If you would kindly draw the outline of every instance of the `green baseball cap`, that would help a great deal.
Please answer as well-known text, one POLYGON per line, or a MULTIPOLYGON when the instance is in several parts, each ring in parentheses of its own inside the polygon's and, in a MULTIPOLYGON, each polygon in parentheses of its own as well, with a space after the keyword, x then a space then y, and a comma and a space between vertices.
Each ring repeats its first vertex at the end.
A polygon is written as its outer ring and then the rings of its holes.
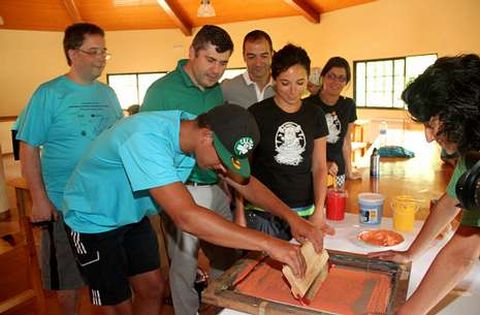
POLYGON ((224 164, 228 169, 245 178, 250 177, 250 172, 249 157, 260 140, 260 133, 257 124, 253 115, 244 108, 238 105, 225 103, 210 110, 206 114, 206 120, 214 134, 213 139, 213 143, 217 153, 224 164))

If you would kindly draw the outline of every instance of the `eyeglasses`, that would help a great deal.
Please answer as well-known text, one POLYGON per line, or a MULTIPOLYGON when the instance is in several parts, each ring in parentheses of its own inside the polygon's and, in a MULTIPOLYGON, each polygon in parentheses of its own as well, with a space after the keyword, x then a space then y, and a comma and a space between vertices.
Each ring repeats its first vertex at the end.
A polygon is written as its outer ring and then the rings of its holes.
POLYGON ((110 59, 112 55, 108 52, 106 48, 92 48, 88 50, 84 50, 80 48, 75 49, 77 50, 88 55, 92 57, 96 57, 100 56, 108 60, 110 59))
POLYGON ((343 75, 337 76, 335 74, 331 73, 328 73, 324 76, 328 79, 334 81, 334 80, 339 82, 341 83, 345 83, 347 80, 348 79, 344 76, 343 75))

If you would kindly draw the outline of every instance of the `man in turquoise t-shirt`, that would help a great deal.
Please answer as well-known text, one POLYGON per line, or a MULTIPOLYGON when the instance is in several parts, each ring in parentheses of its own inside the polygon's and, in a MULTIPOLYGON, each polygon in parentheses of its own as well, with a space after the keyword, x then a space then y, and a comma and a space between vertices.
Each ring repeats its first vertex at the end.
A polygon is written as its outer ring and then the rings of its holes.
MULTIPOLYGON (((305 263, 298 246, 234 224, 195 202, 184 184, 187 180, 195 164, 204 169, 210 169, 226 176, 226 181, 251 201, 267 209, 279 209, 290 212, 289 208, 255 178, 250 176, 249 156, 259 141, 258 127, 252 115, 238 105, 222 105, 202 114, 194 120, 192 115, 182 111, 171 111, 140 113, 120 121, 97 138, 79 163, 66 186, 64 196, 65 220, 71 243, 83 274, 90 288, 92 303, 103 306, 110 314, 133 314, 158 315, 161 307, 163 283, 159 267, 158 245, 147 216, 153 213, 157 206, 171 218, 178 228, 207 241, 222 246, 265 251, 274 258, 290 265, 298 276, 305 272, 305 263)), ((289 217, 299 228, 294 237, 312 241, 317 251, 322 247, 322 232, 293 213, 289 217)))
MULTIPOLYGON (((189 52, 189 59, 179 61, 175 70, 153 83, 147 92, 140 111, 181 110, 197 116, 223 103, 223 95, 218 82, 225 70, 233 49, 233 43, 227 32, 219 27, 210 25, 206 25, 200 29, 193 39, 189 52)), ((167 242, 170 261, 169 277, 173 304, 177 315, 189 315, 197 313, 200 303, 194 285, 196 276, 198 252, 200 245, 211 263, 211 276, 216 277, 233 264, 237 256, 234 250, 220 247, 204 242, 200 242, 198 238, 186 233, 175 226, 168 216, 162 214, 162 219, 167 231, 167 242)), ((214 211, 229 220, 233 219, 226 190, 218 184, 218 177, 215 172, 195 167, 187 182, 187 188, 192 195, 196 203, 214 211)))
POLYGON ((122 112, 114 91, 106 85, 97 81, 105 66, 108 54, 106 50, 103 30, 95 25, 86 23, 72 24, 66 29, 64 39, 64 49, 70 69, 68 73, 43 84, 37 89, 19 118, 16 126, 17 134, 16 138, 20 141, 20 155, 23 174, 27 181, 32 198, 32 211, 31 218, 33 222, 51 221, 42 234, 41 250, 43 283, 45 288, 57 291, 62 314, 76 314, 77 304, 76 290, 83 284, 64 230, 60 211, 65 184, 86 148, 99 133, 122 117, 122 112))
POLYGON ((409 248, 405 252, 390 251, 373 254, 370 256, 400 262, 407 262, 420 255, 442 230, 462 211, 462 222, 453 236, 436 257, 424 278, 414 293, 401 307, 396 314, 427 314, 461 280, 478 260, 480 253, 480 213, 474 210, 460 209, 455 188, 460 177, 466 170, 464 155, 469 151, 480 151, 480 56, 472 54, 455 57, 446 57, 440 58, 406 88, 401 97, 408 104, 408 110, 415 120, 424 123, 427 142, 436 141, 448 155, 458 153, 460 157, 446 192, 437 203, 425 222, 419 234, 409 248))

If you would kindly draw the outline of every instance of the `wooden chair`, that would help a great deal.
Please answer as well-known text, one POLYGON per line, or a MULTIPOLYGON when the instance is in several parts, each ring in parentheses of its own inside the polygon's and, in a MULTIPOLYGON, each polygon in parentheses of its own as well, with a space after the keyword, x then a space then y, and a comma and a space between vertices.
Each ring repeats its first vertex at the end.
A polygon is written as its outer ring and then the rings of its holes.
POLYGON ((29 193, 24 179, 17 179, 8 183, 15 188, 17 201, 18 217, 18 221, 17 228, 15 233, 8 234, 11 245, 11 248, 0 254, 0 270, 7 270, 10 272, 4 272, 0 278, 0 287, 8 290, 8 292, 3 292, 0 298, 0 314, 19 308, 23 305, 34 302, 36 303, 36 313, 41 315, 46 314, 46 308, 45 297, 41 281, 40 270, 36 251, 36 247, 31 224, 27 212, 31 204, 29 193))
POLYGON ((363 157, 367 149, 367 142, 364 141, 364 137, 365 127, 370 122, 367 120, 357 120, 354 124, 354 129, 351 135, 351 141, 352 145, 351 156, 352 162, 355 162, 357 157, 357 152, 359 153, 361 157, 363 157))

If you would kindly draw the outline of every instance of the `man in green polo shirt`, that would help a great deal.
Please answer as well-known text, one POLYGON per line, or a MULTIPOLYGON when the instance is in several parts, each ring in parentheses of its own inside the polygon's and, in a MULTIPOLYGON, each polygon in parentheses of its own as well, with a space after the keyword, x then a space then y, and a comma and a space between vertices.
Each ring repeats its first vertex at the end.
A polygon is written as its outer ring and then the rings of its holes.
MULTIPOLYGON (((205 25, 196 35, 189 50, 189 59, 179 61, 175 70, 153 83, 146 93, 141 111, 177 110, 183 110, 195 115, 201 114, 216 106, 221 105, 224 101, 222 92, 218 82, 223 74, 233 49, 233 43, 227 32, 217 26, 205 25)), ((185 315, 195 314, 199 307, 199 298, 194 286, 197 268, 198 252, 200 245, 210 261, 213 277, 218 276, 234 262, 237 256, 235 250, 223 248, 202 242, 196 237, 178 229, 168 216, 162 213, 162 219, 166 225, 168 250, 171 261, 169 275, 172 298, 176 314, 185 315)), ((215 172, 195 167, 186 183, 189 191, 196 203, 206 208, 211 209, 231 221, 232 215, 229 205, 229 200, 223 189, 218 184, 218 178, 215 172)))
MULTIPOLYGON (((154 83, 147 91, 141 111, 176 110, 183 110, 195 115, 199 115, 223 103, 222 91, 218 82, 225 70, 233 49, 233 43, 227 32, 218 26, 206 25, 196 34, 189 50, 189 59, 179 61, 176 69, 154 83)), ((236 255, 233 250, 211 245, 177 228, 167 215, 162 215, 168 233, 167 238, 168 250, 171 261, 169 276, 171 292, 176 315, 191 315, 197 313, 199 306, 198 295, 194 287, 197 265, 198 250, 200 246, 209 258, 213 277, 218 276, 235 261, 236 255)), ((187 188, 197 204, 216 212, 228 220, 232 220, 229 198, 223 189, 218 184, 218 178, 216 173, 199 169, 195 167, 186 183, 187 188)), ((306 238, 314 240, 321 239, 321 231, 314 231, 313 226, 307 221, 300 218, 283 209, 265 209, 286 220, 292 228, 296 237, 308 230, 313 231, 306 238)))

